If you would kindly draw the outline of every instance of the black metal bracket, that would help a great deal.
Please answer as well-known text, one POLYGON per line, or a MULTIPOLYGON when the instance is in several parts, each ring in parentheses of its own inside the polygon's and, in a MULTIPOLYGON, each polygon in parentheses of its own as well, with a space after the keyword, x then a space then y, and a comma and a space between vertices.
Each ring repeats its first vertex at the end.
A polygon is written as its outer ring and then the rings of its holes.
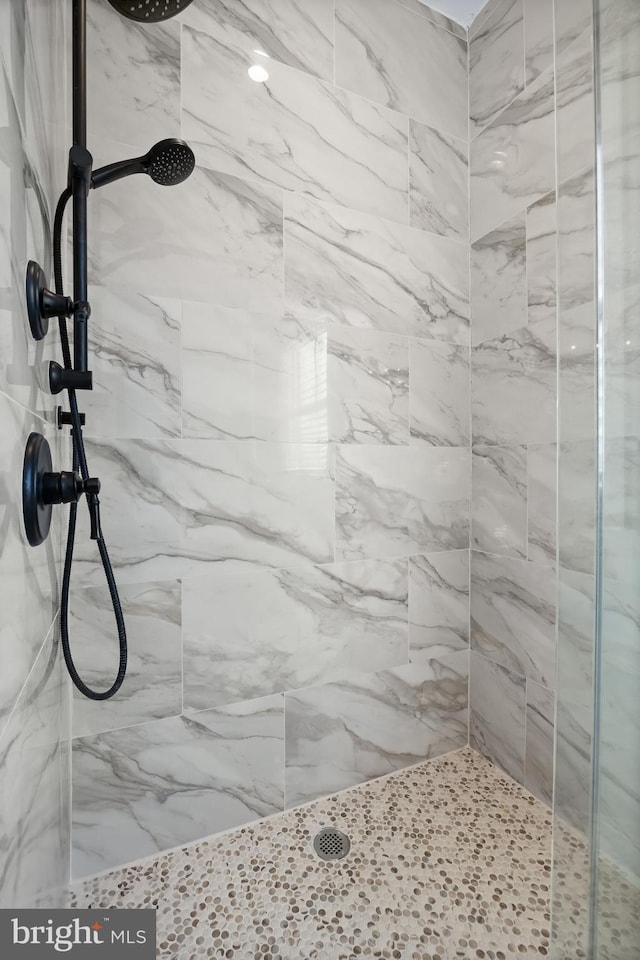
POLYGON ((35 340, 40 341, 47 335, 50 319, 56 317, 70 317, 74 312, 74 305, 71 299, 65 296, 60 296, 48 289, 48 284, 44 269, 36 262, 31 260, 27 263, 25 288, 27 311, 31 332, 35 340))
MULTIPOLYGON (((71 413, 65 410, 60 406, 58 405, 56 415, 57 425, 60 430, 65 426, 73 426, 73 419, 71 413)), ((79 415, 81 426, 85 426, 86 418, 84 413, 80 413, 79 415)))

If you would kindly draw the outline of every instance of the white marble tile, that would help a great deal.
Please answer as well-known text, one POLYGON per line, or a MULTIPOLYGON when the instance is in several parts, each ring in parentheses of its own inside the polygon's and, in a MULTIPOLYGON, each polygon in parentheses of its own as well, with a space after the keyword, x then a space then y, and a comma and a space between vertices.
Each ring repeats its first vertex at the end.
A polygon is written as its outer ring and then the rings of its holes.
POLYGON ((555 320, 557 312, 557 222, 555 193, 551 193, 528 209, 526 216, 526 271, 528 322, 533 323, 546 320, 555 320))
POLYGON ((556 542, 557 514, 556 508, 557 488, 557 448, 555 444, 532 444, 527 449, 528 514, 528 559, 540 563, 554 563, 556 559, 556 542))
POLYGON ((552 66, 554 61, 554 0, 524 0, 524 23, 526 70, 526 82, 530 83, 548 68, 552 66))
POLYGON ((92 316, 89 325, 89 347, 94 389, 81 397, 81 408, 87 416, 86 434, 90 436, 147 438, 181 436, 181 373, 180 368, 181 304, 175 300, 155 297, 123 289, 92 286, 91 293, 92 316))
MULTIPOLYGON (((3 613, 0 628, 0 649, 4 666, 0 674, 0 733, 53 622, 58 603, 58 579, 60 556, 58 537, 61 529, 57 518, 52 528, 52 536, 36 549, 27 545, 22 514, 22 480, 24 449, 29 434, 33 431, 46 435, 53 445, 55 435, 46 423, 0 394, 0 462, 2 466, 0 481, 0 602, 3 613)), ((56 460, 55 468, 61 469, 54 444, 52 451, 56 460)))
POLYGON ((432 21, 435 24, 442 27, 465 41, 467 40, 467 32, 466 28, 455 20, 436 10, 419 0, 397 0, 400 4, 432 21))
POLYGON ((63 783, 64 767, 60 739, 68 734, 64 727, 66 715, 63 704, 64 679, 62 660, 57 641, 57 626, 53 626, 42 646, 8 724, 0 737, 0 908, 54 907, 63 905, 68 881, 68 848, 64 847, 65 823, 69 818, 68 795, 63 783))
POLYGON ((524 21, 523 0, 503 0, 484 21, 481 28, 474 34, 469 45, 469 61, 471 136, 476 135, 494 119, 525 87, 524 66, 524 21))
MULTIPOLYGON (((559 436, 564 441, 594 438, 596 426, 596 334, 597 325, 596 306, 593 301, 566 310, 561 308, 559 314, 558 348, 559 352, 558 404, 559 408, 559 436)), ((562 285, 562 272, 559 279, 562 285)), ((615 384, 615 377, 610 383, 615 384)))
POLYGON ((526 287, 527 277, 525 216, 521 213, 514 219, 505 223, 473 244, 471 250, 471 293, 472 313, 471 326, 472 342, 476 344, 519 328, 526 324, 526 287))
POLYGON ((595 164, 595 111, 593 87, 593 40, 590 26, 566 49, 557 53, 556 74, 558 184, 595 164))
MULTIPOLYGON (((127 675, 119 691, 111 700, 98 702, 85 699, 74 687, 72 736, 84 736, 161 718, 180 714, 182 706, 181 588, 177 580, 144 584, 120 584, 119 591, 127 630, 128 654, 127 675)), ((106 586, 75 588, 71 596, 70 634, 74 663, 84 681, 95 690, 107 690, 115 679, 118 667, 118 637, 109 593, 106 586)))
POLYGON ((593 727, 593 679, 595 612, 594 606, 595 590, 593 577, 566 570, 561 565, 558 578, 558 623, 556 749, 557 754, 554 804, 559 816, 578 829, 588 829, 591 807, 591 742, 593 727))
POLYGON ((553 800, 554 741, 554 725, 555 697, 553 692, 534 682, 527 680, 526 688, 527 698, 526 727, 526 755, 524 781, 524 786, 539 799, 551 807, 553 800))
MULTIPOLYGON (((102 522, 120 582, 140 582, 177 578, 205 572, 208 566, 226 558, 278 565, 333 562, 333 485, 330 450, 319 444, 274 444, 202 440, 140 441, 123 440, 115 444, 93 441, 86 445, 92 471, 102 479, 102 522)), ((87 582, 102 583, 102 572, 92 545, 86 541, 86 520, 82 511, 76 561, 87 582)))
POLYGON ((554 0, 554 17, 556 56, 560 54, 587 29, 591 29, 593 10, 592 0, 554 0))
POLYGON ((410 147, 410 225, 419 228, 466 242, 469 236, 469 225, 468 146, 466 141, 454 137, 415 121, 409 121, 410 147))
POLYGON ((468 548, 469 539, 469 506, 470 474, 469 451, 461 449, 421 447, 343 446, 338 448, 336 468, 336 556, 350 560, 380 556, 393 557, 468 548))
POLYGON ((589 170, 563 182, 559 187, 557 211, 558 235, 558 302, 561 318, 576 307, 594 302, 595 296, 595 188, 593 172, 589 170))
POLYGON ((215 38, 226 45, 236 45, 249 55, 257 49, 277 61, 329 80, 333 79, 333 0, 308 0, 302 5, 292 0, 245 0, 240 4, 232 0, 201 0, 183 11, 179 19, 184 23, 215 38))
MULTIPOLYGON (((51 257, 50 220, 52 170, 39 171, 30 146, 26 142, 24 129, 4 72, 0 68, 0 87, 3 92, 0 144, 0 331, 0 389, 21 404, 42 415, 53 407, 46 377, 47 364, 50 359, 58 359, 56 325, 52 322, 50 336, 36 343, 31 336, 27 316, 24 292, 24 274, 27 261, 32 258, 48 266, 51 257)), ((53 153, 55 144, 45 123, 48 141, 41 146, 43 151, 53 153)))
POLYGON ((527 449, 523 446, 493 446, 474 446, 472 464, 472 546, 477 550, 499 555, 527 559, 527 449))
POLYGON ((346 443, 364 443, 407 444, 409 439, 409 338, 382 334, 375 331, 332 326, 328 330, 327 348, 328 352, 327 379, 329 402, 329 440, 346 443))
POLYGON ((300 319, 328 319, 333 322, 394 333, 461 343, 468 342, 469 292, 468 255, 463 244, 333 205, 320 204, 288 193, 285 198, 285 293, 286 313, 300 319))
POLYGON ((525 678, 489 661, 472 650, 470 672, 470 744, 520 783, 524 778, 526 706, 525 678))
POLYGON ((470 379, 470 359, 468 347, 422 340, 412 339, 410 343, 411 442, 415 444, 425 443, 432 446, 448 446, 459 447, 467 445, 470 439, 470 412, 469 401, 470 379))
POLYGON ((215 170, 307 194, 326 201, 332 201, 406 223, 408 218, 408 131, 406 118, 325 82, 268 59, 225 44, 222 39, 184 27, 183 34, 182 107, 184 138, 194 143, 198 162, 215 170), (255 64, 269 72, 265 82, 255 82, 247 72, 255 64))
POLYGON ((468 656, 465 651, 445 657, 376 674, 361 675, 351 682, 309 688, 286 695, 286 805, 292 806, 348 787, 465 745, 467 741, 468 656))
POLYGON ((408 663, 407 590, 407 560, 373 560, 316 567, 274 570, 246 565, 241 568, 219 564, 208 577, 184 580, 184 635, 185 709, 192 711, 325 682, 340 680, 373 670, 379 670, 408 663))
POLYGON ((92 137, 108 138, 135 146, 137 153, 144 154, 156 142, 164 138, 180 136, 180 82, 181 76, 180 23, 174 20, 150 25, 131 21, 117 15, 110 5, 98 0, 87 0, 87 58, 90 65, 87 84, 87 124, 90 150, 92 137))
MULTIPOLYGON (((125 179, 92 196, 90 219, 93 240, 90 249, 90 280, 92 284, 154 291, 155 296, 195 300, 254 310, 282 312, 282 193, 269 185, 248 182, 199 167, 186 182, 166 190, 144 177, 125 179)), ((103 162, 118 158, 111 144, 103 162)))
POLYGON ((404 7, 384 0, 336 0, 336 28, 335 47, 337 84, 459 138, 467 138, 467 46, 465 42, 404 7))
POLYGON ((260 818, 283 810, 283 697, 275 696, 187 716, 165 719, 73 741, 73 877, 81 877, 260 818))
POLYGON ((551 688, 555 686, 556 654, 555 635, 556 613, 556 577, 554 568, 521 560, 491 556, 474 552, 472 556, 471 575, 471 648, 493 662, 508 668, 514 672, 551 688))
POLYGON ((469 553, 465 550, 411 557, 409 561, 409 637, 411 662, 423 662, 449 653, 468 649, 469 641, 469 553))
POLYGON ((558 555, 561 563, 566 569, 592 575, 595 565, 596 489, 596 454, 595 437, 563 441, 559 448, 558 489, 558 555))
POLYGON ((556 429, 556 339, 554 322, 542 322, 485 342, 472 349, 472 410, 474 443, 499 444, 508 445, 512 444, 555 441, 556 429))
POLYGON ((253 404, 254 436, 265 441, 279 441, 293 443, 326 443, 329 436, 329 411, 326 322, 275 316, 255 316, 253 322, 253 360, 254 394, 253 404))
POLYGON ((601 703, 600 726, 601 749, 600 758, 601 843, 600 852, 637 877, 640 866, 640 845, 636 828, 640 817, 640 781, 635 755, 640 726, 637 691, 640 668, 638 637, 640 619, 636 583, 620 584, 607 579, 603 586, 602 617, 603 644, 601 654, 601 703))
POLYGON ((470 149, 471 193, 471 239, 482 236, 553 190, 555 185, 554 89, 553 76, 548 72, 540 77, 503 111, 472 143, 470 149))
POLYGON ((254 406, 253 385, 253 315, 244 311, 201 303, 184 301, 182 311, 182 432, 184 437, 222 439, 240 439, 253 437, 254 406))

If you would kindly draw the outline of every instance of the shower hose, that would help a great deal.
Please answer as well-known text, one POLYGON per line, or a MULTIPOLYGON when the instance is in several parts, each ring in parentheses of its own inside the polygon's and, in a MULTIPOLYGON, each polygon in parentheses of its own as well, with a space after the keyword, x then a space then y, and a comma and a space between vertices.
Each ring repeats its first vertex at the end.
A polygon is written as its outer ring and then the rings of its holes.
MULTIPOLYGON (((113 571, 99 521, 97 494, 86 494, 87 502, 92 512, 92 534, 96 540, 108 586, 117 628, 119 644, 119 663, 117 675, 111 687, 103 692, 91 689, 81 678, 76 668, 71 654, 69 634, 69 598, 76 529, 78 503, 70 503, 69 519, 62 581, 60 625, 62 650, 68 671, 75 686, 86 697, 93 700, 109 700, 119 691, 125 677, 127 665, 127 639, 124 618, 113 571)), ((75 389, 68 389, 68 394, 72 425, 73 461, 73 473, 80 472, 85 482, 89 477, 89 473, 83 438, 82 428, 75 389)), ((67 188, 61 195, 55 212, 53 232, 53 250, 55 289, 57 294, 63 295, 62 254, 62 229, 65 210, 71 195, 71 189, 67 188)), ((59 317, 59 324, 64 366, 68 371, 72 369, 67 322, 66 317, 59 317)))

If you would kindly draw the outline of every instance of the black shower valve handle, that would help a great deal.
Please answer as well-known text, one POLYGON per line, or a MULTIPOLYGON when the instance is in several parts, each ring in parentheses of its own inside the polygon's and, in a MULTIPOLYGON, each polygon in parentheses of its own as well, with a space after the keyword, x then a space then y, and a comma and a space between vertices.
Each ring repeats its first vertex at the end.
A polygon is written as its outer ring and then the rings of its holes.
POLYGON ((46 472, 42 477, 41 496, 44 504, 56 504, 77 502, 85 494, 96 498, 100 490, 100 482, 98 478, 89 478, 85 481, 80 475, 70 471, 46 472))

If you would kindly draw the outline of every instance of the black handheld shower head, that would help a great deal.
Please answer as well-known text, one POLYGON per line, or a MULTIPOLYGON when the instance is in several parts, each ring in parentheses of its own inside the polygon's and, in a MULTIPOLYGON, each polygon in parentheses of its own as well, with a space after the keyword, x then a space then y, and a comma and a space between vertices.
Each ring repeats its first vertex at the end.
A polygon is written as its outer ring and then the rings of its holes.
POLYGON ((142 22, 158 22, 169 19, 179 13, 190 4, 193 0, 109 0, 112 6, 122 15, 132 20, 142 22))
POLYGON ((171 138, 160 141, 144 156, 109 164, 92 172, 92 188, 98 188, 133 174, 146 173, 158 184, 169 186, 177 185, 187 179, 191 174, 195 166, 195 156, 187 143, 179 139, 171 138))

